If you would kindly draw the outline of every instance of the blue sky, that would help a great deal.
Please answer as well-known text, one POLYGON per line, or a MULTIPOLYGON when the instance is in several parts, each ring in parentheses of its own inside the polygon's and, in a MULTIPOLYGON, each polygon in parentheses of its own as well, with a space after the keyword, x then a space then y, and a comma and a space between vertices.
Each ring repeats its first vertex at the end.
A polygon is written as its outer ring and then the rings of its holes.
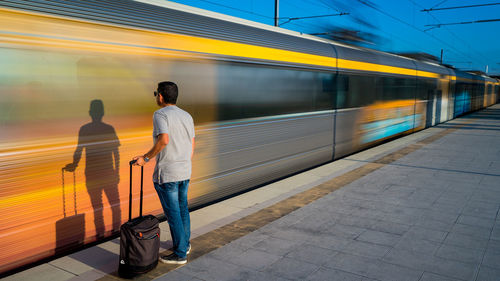
MULTIPOLYGON (((421 9, 454 7, 469 5, 500 3, 492 0, 401 0, 397 1, 381 0, 280 0, 280 18, 313 16, 346 12, 351 14, 342 16, 296 20, 283 24, 282 28, 293 30, 305 33, 318 33, 327 32, 334 29, 348 29, 376 35, 374 43, 365 46, 383 51, 394 52, 426 52, 439 58, 442 48, 444 51, 443 62, 454 66, 460 69, 472 69, 485 71, 488 64, 489 74, 500 74, 500 22, 482 23, 444 26, 428 30, 428 24, 439 24, 471 21, 500 18, 500 5, 461 9, 439 10, 431 12, 421 12, 421 9)), ((175 2, 266 24, 274 25, 274 0, 175 0, 175 2)), ((282 23, 287 19, 281 19, 282 23)))

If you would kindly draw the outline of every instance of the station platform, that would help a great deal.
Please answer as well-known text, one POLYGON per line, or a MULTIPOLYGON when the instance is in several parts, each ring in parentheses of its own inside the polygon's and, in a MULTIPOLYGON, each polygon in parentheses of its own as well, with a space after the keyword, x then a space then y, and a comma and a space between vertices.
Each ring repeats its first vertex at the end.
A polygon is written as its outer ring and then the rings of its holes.
MULTIPOLYGON (((500 111, 500 104, 381 145, 192 212, 192 251, 188 258, 188 263, 182 266, 159 264, 157 268, 134 280, 394 280, 398 281, 465 280, 500 280, 500 111)), ((115 239, 4 278, 4 280, 120 280, 117 275, 119 240, 115 239)), ((168 226, 165 221, 162 226, 162 252, 171 247, 168 226)))

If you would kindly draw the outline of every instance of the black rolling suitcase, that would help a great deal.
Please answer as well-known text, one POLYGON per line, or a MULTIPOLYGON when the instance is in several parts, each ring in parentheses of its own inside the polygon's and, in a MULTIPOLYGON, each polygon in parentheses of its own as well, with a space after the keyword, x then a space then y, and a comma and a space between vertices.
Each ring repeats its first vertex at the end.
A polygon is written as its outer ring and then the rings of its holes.
POLYGON ((129 221, 122 225, 120 229, 120 255, 119 268, 118 272, 121 277, 128 278, 132 278, 139 274, 145 273, 156 267, 159 257, 160 235, 159 221, 155 216, 151 215, 142 216, 143 194, 143 167, 141 167, 140 216, 131 220, 132 204, 132 166, 136 161, 130 161, 130 180, 129 215, 129 221))

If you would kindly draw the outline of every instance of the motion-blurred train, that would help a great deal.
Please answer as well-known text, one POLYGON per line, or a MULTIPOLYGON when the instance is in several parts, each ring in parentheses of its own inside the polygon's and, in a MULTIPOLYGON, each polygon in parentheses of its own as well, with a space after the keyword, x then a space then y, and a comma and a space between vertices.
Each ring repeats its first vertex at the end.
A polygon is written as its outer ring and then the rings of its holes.
MULTIPOLYGON (((176 82, 180 90, 178 105, 192 114, 196 125, 196 145, 189 201, 193 208, 336 159, 389 139, 439 124, 462 114, 492 105, 499 100, 499 81, 485 76, 462 72, 444 66, 344 44, 160 0, 125 1, 121 0, 1 0, 0 8, 0 274, 38 260, 60 254, 114 234, 128 217, 128 162, 133 156, 145 153, 152 145, 152 114, 157 108, 153 94, 158 82, 168 80, 176 82)), ((150 180, 154 164, 149 164, 145 171, 145 212, 160 215, 162 210, 150 180)))

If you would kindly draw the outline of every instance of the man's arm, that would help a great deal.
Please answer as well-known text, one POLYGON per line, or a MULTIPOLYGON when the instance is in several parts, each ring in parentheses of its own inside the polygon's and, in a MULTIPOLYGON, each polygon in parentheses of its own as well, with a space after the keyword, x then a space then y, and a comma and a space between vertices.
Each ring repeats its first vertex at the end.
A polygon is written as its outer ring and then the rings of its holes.
POLYGON ((146 163, 144 159, 144 157, 151 159, 154 157, 165 148, 169 141, 169 139, 168 134, 159 134, 157 140, 154 145, 151 149, 150 151, 143 155, 134 157, 133 160, 137 160, 134 165, 138 166, 142 166, 146 163))
POLYGON ((192 158, 194 153, 195 145, 195 140, 193 136, 192 141, 192 147, 191 160, 192 158))

